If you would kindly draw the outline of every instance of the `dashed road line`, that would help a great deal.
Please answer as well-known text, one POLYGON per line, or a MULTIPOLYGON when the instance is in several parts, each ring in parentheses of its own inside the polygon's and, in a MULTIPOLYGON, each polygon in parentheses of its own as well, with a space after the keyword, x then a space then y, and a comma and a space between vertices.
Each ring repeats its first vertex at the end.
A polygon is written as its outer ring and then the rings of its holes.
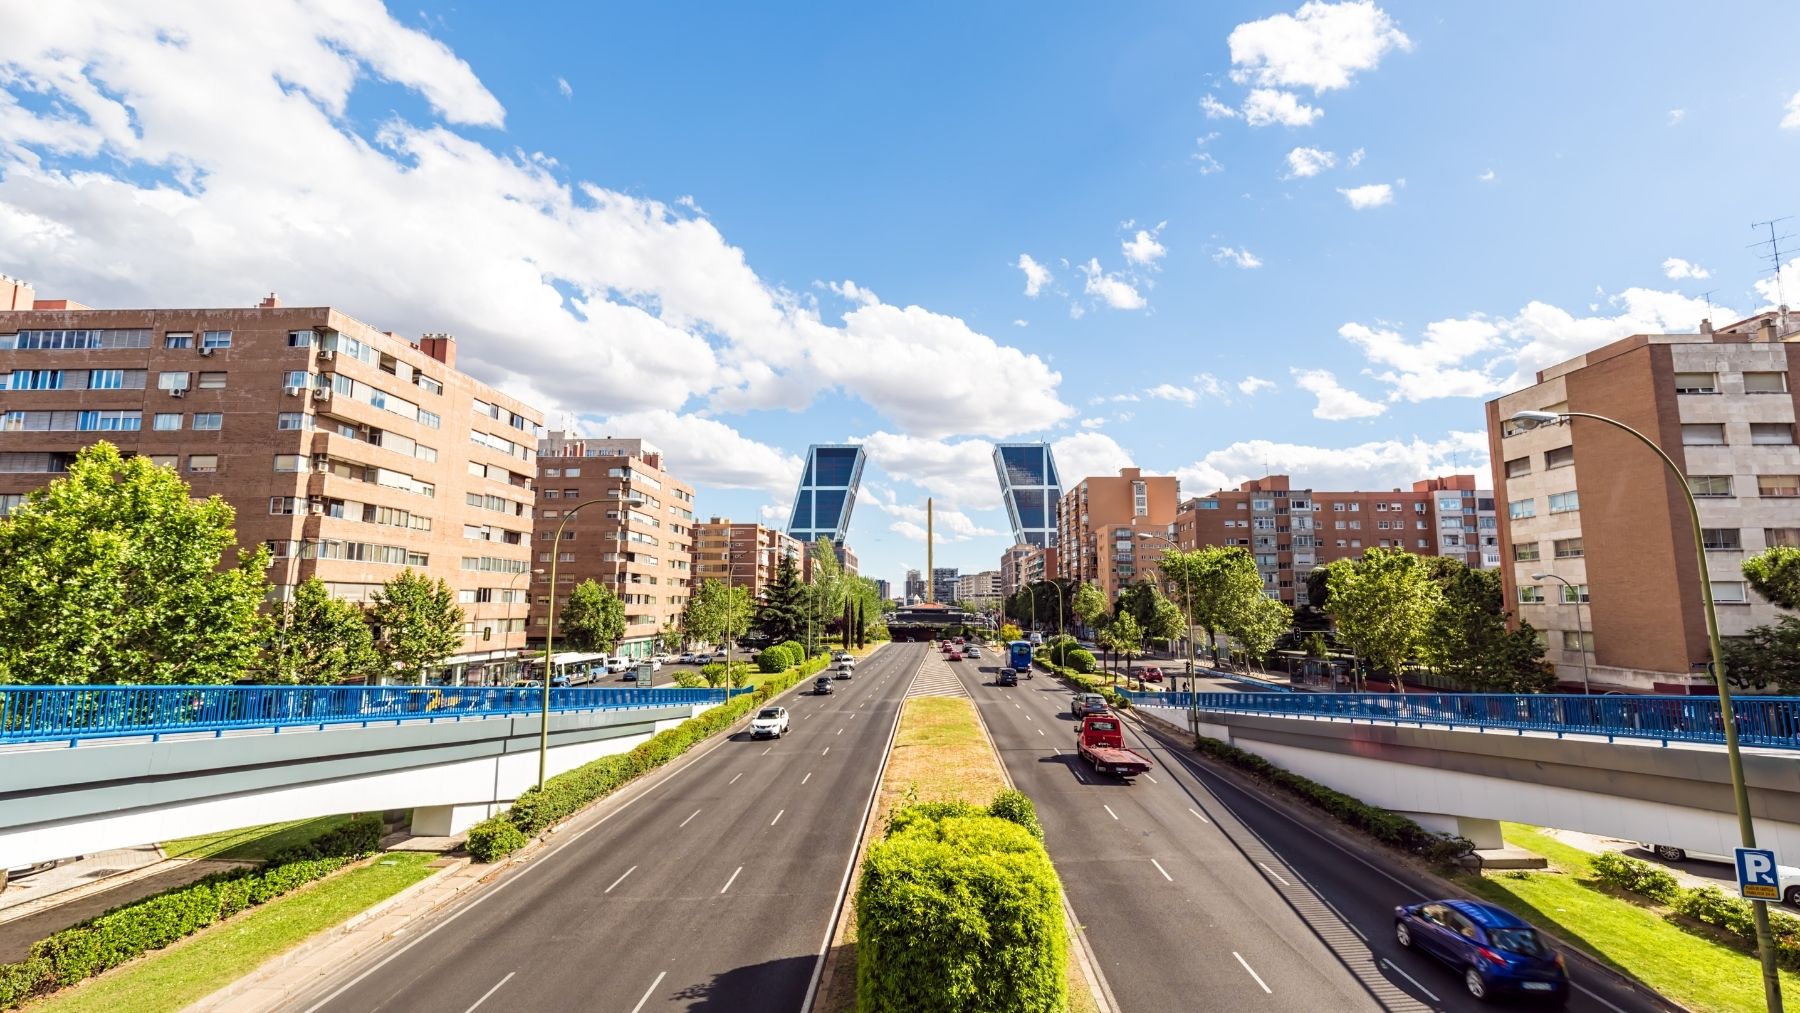
POLYGON ((683 828, 696 817, 699 815, 702 810, 697 809, 678 825, 678 829, 683 828))
POLYGON ((1169 874, 1160 864, 1155 858, 1150 858, 1151 862, 1164 877, 1168 881, 1173 882, 1173 878, 1169 874))
POLYGON ((726 893, 735 880, 742 871, 743 866, 739 866, 733 873, 718 893, 722 894, 726 893))
POLYGON ((785 809, 779 810, 772 820, 770 826, 776 825, 781 817, 785 813, 785 809))
POLYGON ((1111 810, 1110 806, 1103 803, 1103 807, 1116 822, 1119 818, 1115 812, 1111 810))
POLYGON ((1243 967, 1263 990, 1267 994, 1272 994, 1272 991, 1263 980, 1245 959, 1237 952, 1233 950, 1233 955, 1243 967))
POLYGON ((634 865, 628 869, 607 887, 603 893, 609 893, 633 873, 638 866, 634 865))
POLYGON ((515 975, 517 971, 508 973, 463 1012, 472 1013, 505 984, 515 975))
POLYGON ((631 1013, 639 1013, 644 1007, 650 997, 666 976, 667 972, 663 971, 658 974, 656 978, 640 1000, 633 1008, 631 1013))

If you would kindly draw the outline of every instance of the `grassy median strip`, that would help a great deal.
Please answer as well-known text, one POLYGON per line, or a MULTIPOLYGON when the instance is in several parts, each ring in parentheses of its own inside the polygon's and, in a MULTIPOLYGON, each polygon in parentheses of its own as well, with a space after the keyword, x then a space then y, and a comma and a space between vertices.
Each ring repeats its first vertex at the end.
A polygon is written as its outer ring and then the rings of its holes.
POLYGON ((288 848, 304 844, 355 819, 355 815, 337 815, 226 831, 167 842, 161 845, 165 857, 188 859, 264 860, 288 848))
POLYGON ((876 827, 885 828, 890 811, 910 800, 938 802, 959 801, 985 808, 1007 785, 998 760, 983 733, 972 702, 962 697, 917 697, 906 701, 877 802, 876 827))
POLYGON ((25 1007, 42 1013, 115 1013, 123 1008, 142 1013, 179 1010, 251 972, 267 960, 428 877, 437 855, 426 853, 397 853, 386 855, 251 910, 238 917, 93 980, 25 1007))
MULTIPOLYGON (((1760 968, 1755 957, 1672 924, 1655 910, 1593 887, 1592 855, 1525 826, 1507 823, 1502 830, 1507 841, 1545 857, 1552 867, 1545 871, 1499 871, 1459 878, 1469 890, 1510 909, 1582 948, 1669 998, 1695 1011, 1738 1011, 1762 1007, 1760 968)), ((1800 975, 1782 971, 1784 994, 1800 994, 1800 975)))

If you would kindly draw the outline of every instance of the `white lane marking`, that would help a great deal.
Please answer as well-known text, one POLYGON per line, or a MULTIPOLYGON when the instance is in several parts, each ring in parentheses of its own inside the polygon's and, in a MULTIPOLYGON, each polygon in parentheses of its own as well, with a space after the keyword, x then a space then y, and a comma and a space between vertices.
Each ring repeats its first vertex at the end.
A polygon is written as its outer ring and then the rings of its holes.
POLYGON ((1103 807, 1116 822, 1119 818, 1115 812, 1111 810, 1109 805, 1103 804, 1103 807))
POLYGON ((744 866, 738 866, 726 883, 718 893, 724 894, 730 887, 742 870, 744 866))
POLYGON ((702 810, 696 809, 689 817, 685 819, 678 825, 678 829, 683 828, 696 817, 697 817, 702 810))
POLYGON ((770 745, 770 746, 766 748, 762 755, 766 756, 770 752, 772 751, 774 745, 770 745))
POLYGON ((1020 704, 1016 703, 1014 704, 1016 709, 1022 709, 1020 704))
POLYGON ((837 731, 836 735, 841 735, 844 730, 841 726, 837 731))
POLYGON ((1261 868, 1284 886, 1291 886, 1291 883, 1265 863, 1259 860, 1257 863, 1261 868))
POLYGON ((1046 734, 1042 729, 1038 729, 1038 733, 1042 736, 1046 734))
POLYGON ((1204 815, 1189 806, 1188 811, 1197 817, 1204 823, 1212 823, 1204 815))
POLYGON ((1432 1002, 1440 1002, 1439 998, 1410 975, 1389 959, 1383 958, 1380 962, 1402 976, 1416 988, 1427 996, 1432 1002))
POLYGON ((830 747, 826 747, 822 752, 821 756, 828 755, 830 747))
POLYGON ((1060 756, 1061 754, 1060 748, 1056 747, 1052 747, 1055 754, 1060 756))
POLYGON ((806 784, 810 779, 813 773, 809 771, 805 776, 802 781, 802 785, 806 784))
POLYGON ((471 1013, 479 1007, 508 981, 515 976, 516 972, 510 972, 497 983, 493 986, 463 1012, 466 1013, 471 1013))
POLYGON ((1172 878, 1156 859, 1150 858, 1151 862, 1164 877, 1168 881, 1173 882, 1172 878))
POLYGON ((1029 715, 1025 715, 1027 721, 1031 721, 1033 720, 1031 716, 1029 715))
POLYGON ((603 893, 609 893, 635 871, 638 866, 634 865, 628 869, 603 891, 603 893))
POLYGON ((1266 994, 1272 994, 1272 991, 1258 974, 1238 952, 1233 951, 1233 955, 1244 968, 1251 976, 1266 994))
POLYGON ((1143 776, 1153 784, 1159 784, 1154 777, 1147 773, 1143 776))
POLYGON ((630 1013, 639 1013, 644 1007, 650 997, 655 991, 668 972, 664 971, 658 974, 656 978, 640 1000, 632 1009, 630 1013))
POLYGON ((730 784, 734 784, 737 779, 741 778, 743 772, 739 772, 733 776, 733 778, 728 781, 728 787, 730 784))
POLYGON ((785 812, 785 809, 781 809, 772 820, 770 825, 774 826, 785 812))

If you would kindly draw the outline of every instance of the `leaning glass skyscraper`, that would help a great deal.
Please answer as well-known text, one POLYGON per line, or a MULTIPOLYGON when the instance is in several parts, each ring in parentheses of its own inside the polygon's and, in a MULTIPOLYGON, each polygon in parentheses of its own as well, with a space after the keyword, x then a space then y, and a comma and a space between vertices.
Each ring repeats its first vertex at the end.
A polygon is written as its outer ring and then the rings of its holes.
POLYGON ((1006 443, 995 445, 994 460, 1015 543, 1054 548, 1057 543, 1056 515, 1060 496, 1060 480, 1049 443, 1006 443))
POLYGON ((809 449, 803 474, 791 513, 788 534, 809 544, 821 536, 830 539, 834 545, 842 545, 850 522, 865 457, 863 449, 858 445, 813 445, 809 449))

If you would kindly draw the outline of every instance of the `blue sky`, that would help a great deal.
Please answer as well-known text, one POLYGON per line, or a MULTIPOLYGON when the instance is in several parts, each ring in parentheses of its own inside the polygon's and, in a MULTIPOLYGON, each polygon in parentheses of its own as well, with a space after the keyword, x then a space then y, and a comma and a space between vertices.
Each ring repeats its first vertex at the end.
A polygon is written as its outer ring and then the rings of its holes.
POLYGON ((93 305, 246 304, 273 288, 291 303, 328 303, 402 333, 456 332, 466 367, 596 434, 648 436, 699 486, 702 513, 782 519, 807 443, 865 440, 872 458, 850 540, 871 575, 893 579, 922 560, 922 498, 939 497, 939 563, 990 569, 1007 541, 986 446, 997 437, 1055 440, 1066 481, 1134 462, 1199 493, 1274 469, 1316 486, 1383 488, 1435 473, 1486 469, 1480 402, 1551 363, 1635 330, 1692 330, 1713 299, 1720 319, 1773 301, 1750 222, 1800 212, 1800 69, 1756 48, 1800 31, 1792 3, 1460 5, 1409 3, 1018 5, 922 4, 881 11, 835 6, 431 5, 172 2, 153 12, 96 0, 13 18, 0 46, 0 270, 93 305))

